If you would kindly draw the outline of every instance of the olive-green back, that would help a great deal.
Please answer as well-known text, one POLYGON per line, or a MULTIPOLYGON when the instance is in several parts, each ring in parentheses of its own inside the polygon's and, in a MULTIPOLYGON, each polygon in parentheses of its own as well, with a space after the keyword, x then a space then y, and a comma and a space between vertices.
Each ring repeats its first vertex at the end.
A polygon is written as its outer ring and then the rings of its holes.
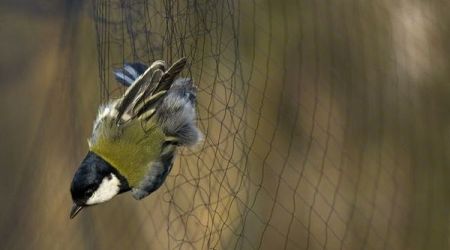
POLYGON ((142 180, 149 170, 150 163, 159 157, 162 144, 165 138, 163 131, 156 124, 153 120, 143 122, 139 119, 129 121, 128 123, 118 126, 111 119, 105 118, 99 123, 99 127, 96 130, 95 140, 91 141, 90 150, 96 153, 118 170, 128 181, 130 187, 135 187, 142 180))

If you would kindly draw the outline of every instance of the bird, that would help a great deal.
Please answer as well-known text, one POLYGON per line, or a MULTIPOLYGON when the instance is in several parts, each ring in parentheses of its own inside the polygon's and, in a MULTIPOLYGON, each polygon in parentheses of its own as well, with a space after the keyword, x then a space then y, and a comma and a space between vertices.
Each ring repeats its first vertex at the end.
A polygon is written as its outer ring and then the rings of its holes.
POLYGON ((122 193, 131 192, 135 199, 140 200, 157 190, 164 182, 172 168, 177 149, 184 146, 189 147, 196 145, 202 138, 202 134, 196 125, 196 97, 197 89, 191 78, 177 77, 187 64, 187 58, 181 58, 169 67, 164 60, 157 60, 149 66, 141 62, 129 63, 113 72, 116 80, 127 88, 120 98, 108 102, 100 107, 93 126, 92 134, 88 140, 89 150, 74 175, 70 188, 73 205, 70 211, 70 219, 74 218, 83 208, 105 202, 122 193))

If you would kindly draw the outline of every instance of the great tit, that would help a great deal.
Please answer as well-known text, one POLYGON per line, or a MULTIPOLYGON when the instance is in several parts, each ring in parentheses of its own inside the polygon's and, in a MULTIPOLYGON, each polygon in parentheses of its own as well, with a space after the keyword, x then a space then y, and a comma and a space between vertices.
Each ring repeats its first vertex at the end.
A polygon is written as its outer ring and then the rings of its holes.
POLYGON ((141 63, 127 64, 122 68, 113 72, 117 81, 128 88, 122 96, 100 107, 93 128, 92 136, 88 139, 89 151, 75 173, 70 190, 74 204, 70 212, 70 218, 74 218, 84 207, 101 203, 109 200, 121 193, 131 191, 134 198, 139 200, 149 195, 160 187, 171 170, 177 147, 183 146, 191 146, 197 143, 202 135, 196 125, 196 112, 195 108, 196 94, 196 88, 190 78, 176 78, 186 65, 186 58, 176 61, 168 70, 165 62, 160 60, 154 62, 150 67, 141 63))

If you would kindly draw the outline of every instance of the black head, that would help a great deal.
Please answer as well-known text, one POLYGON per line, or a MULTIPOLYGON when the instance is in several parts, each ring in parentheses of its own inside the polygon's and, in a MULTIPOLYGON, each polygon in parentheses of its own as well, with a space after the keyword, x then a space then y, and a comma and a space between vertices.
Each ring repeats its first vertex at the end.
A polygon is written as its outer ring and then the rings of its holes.
POLYGON ((93 152, 88 152, 88 153, 75 174, 70 188, 73 202, 74 202, 70 217, 73 218, 83 207, 105 201, 107 200, 102 200, 102 194, 98 193, 106 189, 106 193, 110 187, 104 187, 108 181, 115 182, 116 188, 117 186, 116 194, 130 190, 126 179, 113 167, 99 156, 93 152))

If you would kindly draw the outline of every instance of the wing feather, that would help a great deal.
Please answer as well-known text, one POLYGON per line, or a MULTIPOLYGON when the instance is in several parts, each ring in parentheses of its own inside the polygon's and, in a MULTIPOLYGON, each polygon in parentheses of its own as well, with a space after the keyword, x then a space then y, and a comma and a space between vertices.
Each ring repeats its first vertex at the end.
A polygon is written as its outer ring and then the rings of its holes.
POLYGON ((127 90, 117 103, 116 107, 117 113, 116 119, 118 123, 122 123, 132 119, 139 119, 146 112, 145 116, 147 120, 149 117, 148 111, 154 110, 159 102, 165 95, 167 91, 171 86, 175 79, 185 66, 187 61, 186 58, 182 58, 174 63, 168 70, 164 72, 166 65, 164 61, 159 60, 155 62, 140 76, 136 80, 127 90))

